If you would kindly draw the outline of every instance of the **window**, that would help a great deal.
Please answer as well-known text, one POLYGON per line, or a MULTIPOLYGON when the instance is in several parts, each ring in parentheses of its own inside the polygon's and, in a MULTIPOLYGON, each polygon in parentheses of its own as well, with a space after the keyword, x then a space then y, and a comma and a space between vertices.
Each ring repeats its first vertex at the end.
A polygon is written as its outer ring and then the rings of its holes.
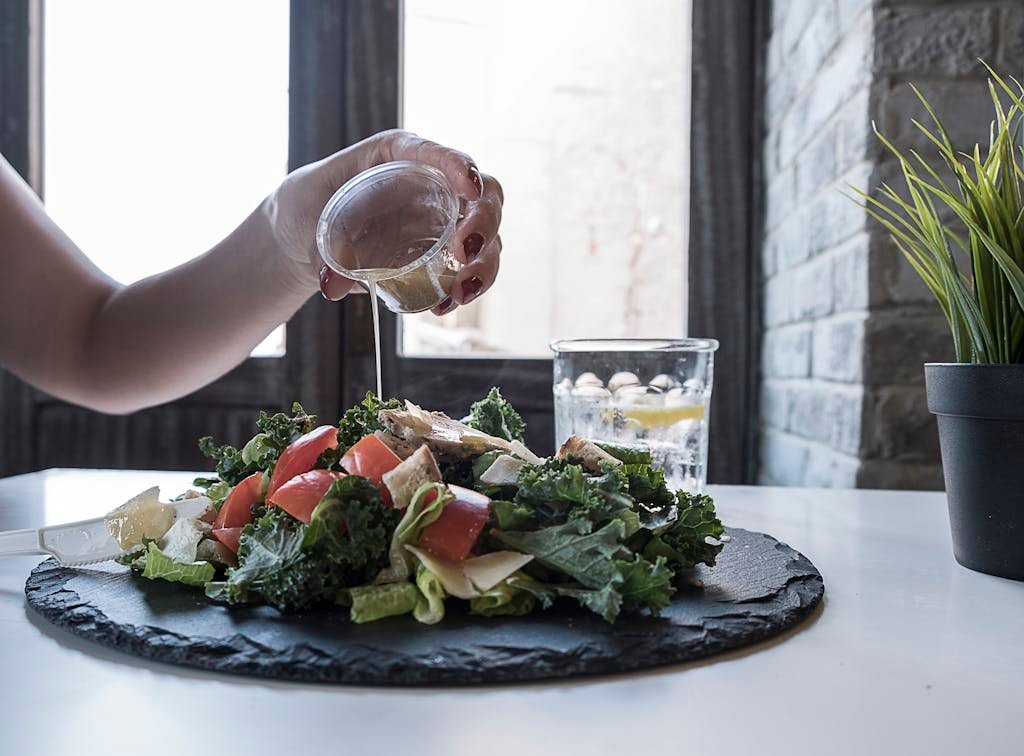
POLYGON ((583 0, 520 0, 514 3, 483 3, 464 0, 406 0, 404 29, 403 126, 424 136, 464 150, 503 182, 506 202, 501 234, 504 246, 499 282, 484 298, 440 320, 427 313, 403 318, 401 343, 405 355, 547 356, 551 338, 584 337, 675 337, 685 332, 690 51, 689 3, 666 0, 596 4, 583 0))
MULTIPOLYGON (((130 283, 181 263, 213 246, 241 221, 287 173, 289 2, 282 0, 249 3, 242 0, 178 0, 173 3, 135 3, 128 0, 46 0, 44 27, 44 194, 49 213, 100 267, 119 282, 130 283)), ((285 352, 283 326, 255 349, 253 356, 280 356, 285 352)))

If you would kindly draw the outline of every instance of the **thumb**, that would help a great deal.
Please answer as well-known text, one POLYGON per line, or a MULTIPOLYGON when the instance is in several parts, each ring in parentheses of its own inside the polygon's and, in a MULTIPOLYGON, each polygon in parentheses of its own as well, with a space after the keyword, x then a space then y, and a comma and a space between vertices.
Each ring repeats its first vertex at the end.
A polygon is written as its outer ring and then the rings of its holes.
POLYGON ((336 301, 340 300, 350 293, 356 282, 352 280, 339 275, 325 265, 321 267, 319 278, 319 286, 322 296, 329 301, 336 301))

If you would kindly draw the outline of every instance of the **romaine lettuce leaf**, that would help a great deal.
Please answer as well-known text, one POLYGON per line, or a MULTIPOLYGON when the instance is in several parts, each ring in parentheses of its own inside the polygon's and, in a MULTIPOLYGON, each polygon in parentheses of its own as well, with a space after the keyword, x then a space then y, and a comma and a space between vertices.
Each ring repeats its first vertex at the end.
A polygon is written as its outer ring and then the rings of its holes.
POLYGON ((401 519, 393 533, 388 551, 389 563, 373 580, 377 584, 406 581, 412 572, 413 556, 406 550, 405 545, 415 545, 425 527, 436 520, 447 503, 454 500, 454 496, 444 484, 432 483, 427 482, 421 485, 413 496, 411 503, 404 511, 401 519))
POLYGON ((363 585, 348 589, 347 593, 351 603, 351 620, 355 623, 363 623, 375 621, 387 617, 405 614, 412 612, 421 598, 420 592, 414 584, 406 582, 381 585, 363 585))
POLYGON ((444 600, 446 595, 443 586, 437 576, 420 563, 417 567, 416 576, 416 585, 421 595, 413 612, 414 618, 418 621, 425 624, 435 624, 443 619, 445 612, 444 600))
POLYGON ((483 616, 519 616, 530 613, 536 605, 536 599, 531 593, 511 585, 505 580, 479 596, 470 600, 470 609, 471 613, 483 616))
POLYGON ((186 563, 176 561, 161 550, 154 541, 150 541, 147 548, 142 576, 149 579, 161 579, 171 582, 178 582, 189 585, 203 587, 213 579, 215 570, 211 562, 199 561, 194 561, 186 563))

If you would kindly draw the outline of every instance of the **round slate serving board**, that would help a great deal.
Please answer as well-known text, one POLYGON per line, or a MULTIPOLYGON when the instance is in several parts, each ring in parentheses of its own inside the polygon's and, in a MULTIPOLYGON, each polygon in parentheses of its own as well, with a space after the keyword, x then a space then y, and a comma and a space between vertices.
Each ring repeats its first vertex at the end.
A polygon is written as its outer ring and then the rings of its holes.
POLYGON ((200 591, 176 584, 143 579, 114 564, 88 568, 62 568, 51 558, 34 569, 25 586, 28 603, 51 622, 80 636, 124 652, 164 662, 210 670, 279 679, 377 685, 458 684, 533 680, 622 672, 699 659, 764 640, 802 621, 820 601, 824 590, 822 577, 806 557, 768 535, 730 528, 730 538, 713 569, 698 568, 696 575, 704 587, 681 590, 661 617, 624 613, 613 626, 571 603, 520 618, 480 618, 451 607, 442 624, 426 627, 405 616, 362 625, 351 624, 341 608, 283 615, 268 607, 224 607, 209 602, 200 591))

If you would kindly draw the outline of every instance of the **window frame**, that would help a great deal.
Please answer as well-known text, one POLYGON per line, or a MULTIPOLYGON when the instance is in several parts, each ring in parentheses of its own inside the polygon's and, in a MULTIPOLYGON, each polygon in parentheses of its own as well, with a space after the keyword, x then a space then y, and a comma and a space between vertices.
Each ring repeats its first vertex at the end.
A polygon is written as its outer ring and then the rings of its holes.
MULTIPOLYGON (((286 325, 286 354, 282 357, 250 357, 218 380, 182 399, 126 416, 105 416, 58 400, 31 387, 8 372, 0 370, 0 477, 55 466, 157 469, 201 469, 209 464, 197 453, 196 438, 207 433, 229 443, 243 443, 254 431, 257 411, 286 409, 297 399, 310 411, 332 420, 339 415, 340 308, 314 296, 286 325)), ((5 0, 0 3, 0 150, 41 197, 43 193, 42 47, 44 43, 43 0, 5 0)), ((303 64, 308 58, 307 39, 324 35, 324 20, 335 30, 340 26, 334 2, 292 0, 289 9, 289 171, 343 147, 345 134, 332 117, 337 109, 326 106, 341 99, 322 99, 319 89, 306 86, 303 64)), ((340 80, 339 68, 330 63, 332 81, 340 80)), ((332 49, 326 40, 315 49, 325 51, 332 49)))
MULTIPOLYGON (((687 333, 720 340, 711 414, 715 419, 710 439, 709 481, 721 483, 755 483, 757 468, 757 425, 760 379, 762 186, 761 159, 764 58, 766 46, 768 0, 720 0, 716 3, 692 2, 690 165, 690 185, 702 187, 702 192, 690 192, 687 279, 687 333)), ((385 394, 406 397, 428 407, 459 413, 491 385, 500 385, 505 395, 525 414, 531 431, 528 441, 541 454, 553 450, 553 406, 550 359, 416 356, 401 354, 398 317, 382 312, 381 347, 385 394)), ((349 1, 374 19, 373 28, 397 49, 392 57, 377 57, 366 94, 381 118, 374 126, 388 128, 401 123, 402 2, 349 1)), ((351 335, 369 345, 369 308, 353 302, 347 313, 351 335)), ((370 363, 355 372, 363 386, 371 385, 373 352, 371 344, 362 351, 370 363)), ((354 400, 356 391, 349 385, 344 393, 354 400)))
POLYGON ((718 0, 714 2, 694 1, 692 5, 693 51, 691 93, 690 181, 702 191, 690 193, 688 273, 688 333, 719 339, 721 346, 716 355, 716 372, 712 403, 708 477, 710 482, 756 484, 762 323, 761 294, 763 279, 760 253, 763 234, 763 181, 762 170, 764 78, 770 0, 718 0))
MULTIPOLYGON (((699 296, 688 296, 688 332, 721 340, 713 405, 709 479, 715 482, 754 483, 759 383, 760 317, 761 155, 764 57, 768 0, 721 0, 692 3, 690 182, 703 190, 690 193, 688 287, 699 296)), ((289 166, 291 170, 400 122, 401 31, 403 8, 399 0, 291 0, 289 166)), ((287 325, 287 355, 283 358, 250 358, 223 379, 185 399, 194 409, 219 404, 281 406, 297 398, 326 418, 355 403, 372 383, 374 370, 369 301, 366 296, 351 296, 338 305, 311 299, 287 325)), ((388 312, 381 320, 385 392, 457 414, 491 385, 500 385, 531 423, 530 443, 540 452, 550 451, 554 436, 550 359, 401 356, 397 319, 388 312)), ((41 64, 42 0, 4 0, 0 12, 0 150, 37 191, 41 191, 41 64)), ((35 437, 39 406, 57 403, 0 370, 0 475, 35 469, 41 439, 35 437)), ((141 466, 172 466, 165 456, 143 454, 142 462, 123 448, 115 458, 141 466)), ((98 417, 94 422, 119 427, 132 421, 98 417)))

